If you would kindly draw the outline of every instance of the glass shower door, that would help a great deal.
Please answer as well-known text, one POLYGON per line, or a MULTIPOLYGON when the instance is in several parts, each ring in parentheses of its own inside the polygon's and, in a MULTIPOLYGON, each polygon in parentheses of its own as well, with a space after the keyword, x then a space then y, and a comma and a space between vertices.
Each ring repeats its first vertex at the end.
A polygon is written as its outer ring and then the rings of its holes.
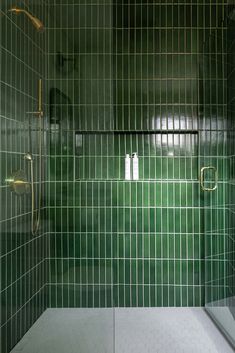
POLYGON ((67 4, 58 4, 50 6, 50 28, 56 29, 49 38, 49 47, 50 57, 49 64, 50 126, 51 137, 50 164, 50 214, 52 234, 51 239, 52 258, 51 265, 51 307, 73 308, 78 309, 81 325, 76 334, 79 342, 84 343, 77 349, 82 353, 92 352, 103 353, 113 353, 114 347, 113 261, 112 257, 113 245, 113 210, 115 201, 112 197, 114 182, 113 178, 114 162, 112 80, 113 71, 112 66, 112 1, 85 1, 75 0, 67 4))
POLYGON ((204 47, 204 58, 203 62, 204 74, 204 117, 201 123, 200 144, 200 180, 201 196, 204 212, 205 259, 205 306, 208 313, 233 344, 235 344, 235 323, 234 300, 234 235, 232 226, 234 217, 231 202, 231 197, 233 190, 233 184, 231 181, 231 157, 229 152, 231 143, 233 139, 227 113, 227 89, 226 85, 227 81, 226 68, 226 43, 225 38, 219 37, 216 33, 212 33, 208 39, 204 47))

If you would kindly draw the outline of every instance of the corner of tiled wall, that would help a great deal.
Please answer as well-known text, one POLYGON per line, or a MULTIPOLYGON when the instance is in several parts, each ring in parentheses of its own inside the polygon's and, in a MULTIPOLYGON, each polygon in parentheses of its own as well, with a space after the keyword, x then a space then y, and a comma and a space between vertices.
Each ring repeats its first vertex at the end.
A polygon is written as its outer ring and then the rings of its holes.
MULTIPOLYGON (((47 307, 47 300, 45 291, 47 280, 46 252, 48 248, 43 216, 45 208, 45 194, 43 198, 42 218, 40 230, 36 236, 31 235, 31 194, 19 196, 12 192, 6 182, 13 172, 20 169, 26 173, 26 177, 30 182, 30 172, 29 163, 22 158, 27 151, 33 153, 34 161, 35 186, 38 195, 38 177, 39 173, 38 164, 38 118, 26 112, 38 110, 38 80, 42 77, 44 90, 46 85, 45 60, 45 54, 46 32, 39 34, 25 16, 17 16, 7 11, 16 3, 9 1, 1 1, 0 18, 1 33, 0 48, 1 73, 0 92, 0 129, 1 133, 0 140, 0 230, 1 308, 1 353, 8 353, 47 307)), ((33 13, 46 23, 45 1, 27 5, 25 0, 16 2, 20 8, 26 9, 33 13)), ((43 177, 43 187, 46 182, 43 177)), ((45 115, 43 121, 47 121, 45 115)))

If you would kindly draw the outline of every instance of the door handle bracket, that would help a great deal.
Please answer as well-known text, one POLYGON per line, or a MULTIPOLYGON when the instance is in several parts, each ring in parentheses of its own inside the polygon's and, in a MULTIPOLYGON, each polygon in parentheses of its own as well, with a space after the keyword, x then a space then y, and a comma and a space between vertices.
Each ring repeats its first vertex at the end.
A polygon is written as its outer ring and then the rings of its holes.
POLYGON ((211 192, 216 190, 218 186, 218 173, 217 169, 213 166, 205 166, 207 167, 202 167, 200 173, 200 183, 202 191, 206 191, 211 192), (214 171, 214 186, 210 188, 206 187, 205 188, 205 184, 204 175, 206 170, 210 170, 214 171))

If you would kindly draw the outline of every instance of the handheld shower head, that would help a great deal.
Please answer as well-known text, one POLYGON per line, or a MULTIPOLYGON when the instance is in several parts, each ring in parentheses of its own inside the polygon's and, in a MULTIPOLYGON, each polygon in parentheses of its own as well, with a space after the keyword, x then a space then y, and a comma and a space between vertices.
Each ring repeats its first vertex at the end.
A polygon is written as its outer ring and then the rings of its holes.
POLYGON ((33 160, 32 154, 30 154, 29 152, 25 154, 23 158, 28 161, 30 162, 34 161, 33 160))
POLYGON ((36 17, 34 16, 26 10, 18 8, 19 7, 13 7, 8 11, 17 14, 23 13, 24 14, 29 18, 36 29, 40 32, 42 32, 44 30, 44 26, 42 22, 36 17))

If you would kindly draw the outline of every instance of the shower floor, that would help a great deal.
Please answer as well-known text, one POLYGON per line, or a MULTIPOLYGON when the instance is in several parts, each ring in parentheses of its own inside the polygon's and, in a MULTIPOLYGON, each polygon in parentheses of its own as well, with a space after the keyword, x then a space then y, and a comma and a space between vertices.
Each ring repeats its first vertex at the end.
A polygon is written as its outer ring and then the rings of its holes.
POLYGON ((199 308, 130 308, 121 309, 117 308, 114 313, 113 309, 47 309, 12 351, 12 353, 111 353, 184 353, 232 353, 234 351, 207 315, 203 309, 199 308))

